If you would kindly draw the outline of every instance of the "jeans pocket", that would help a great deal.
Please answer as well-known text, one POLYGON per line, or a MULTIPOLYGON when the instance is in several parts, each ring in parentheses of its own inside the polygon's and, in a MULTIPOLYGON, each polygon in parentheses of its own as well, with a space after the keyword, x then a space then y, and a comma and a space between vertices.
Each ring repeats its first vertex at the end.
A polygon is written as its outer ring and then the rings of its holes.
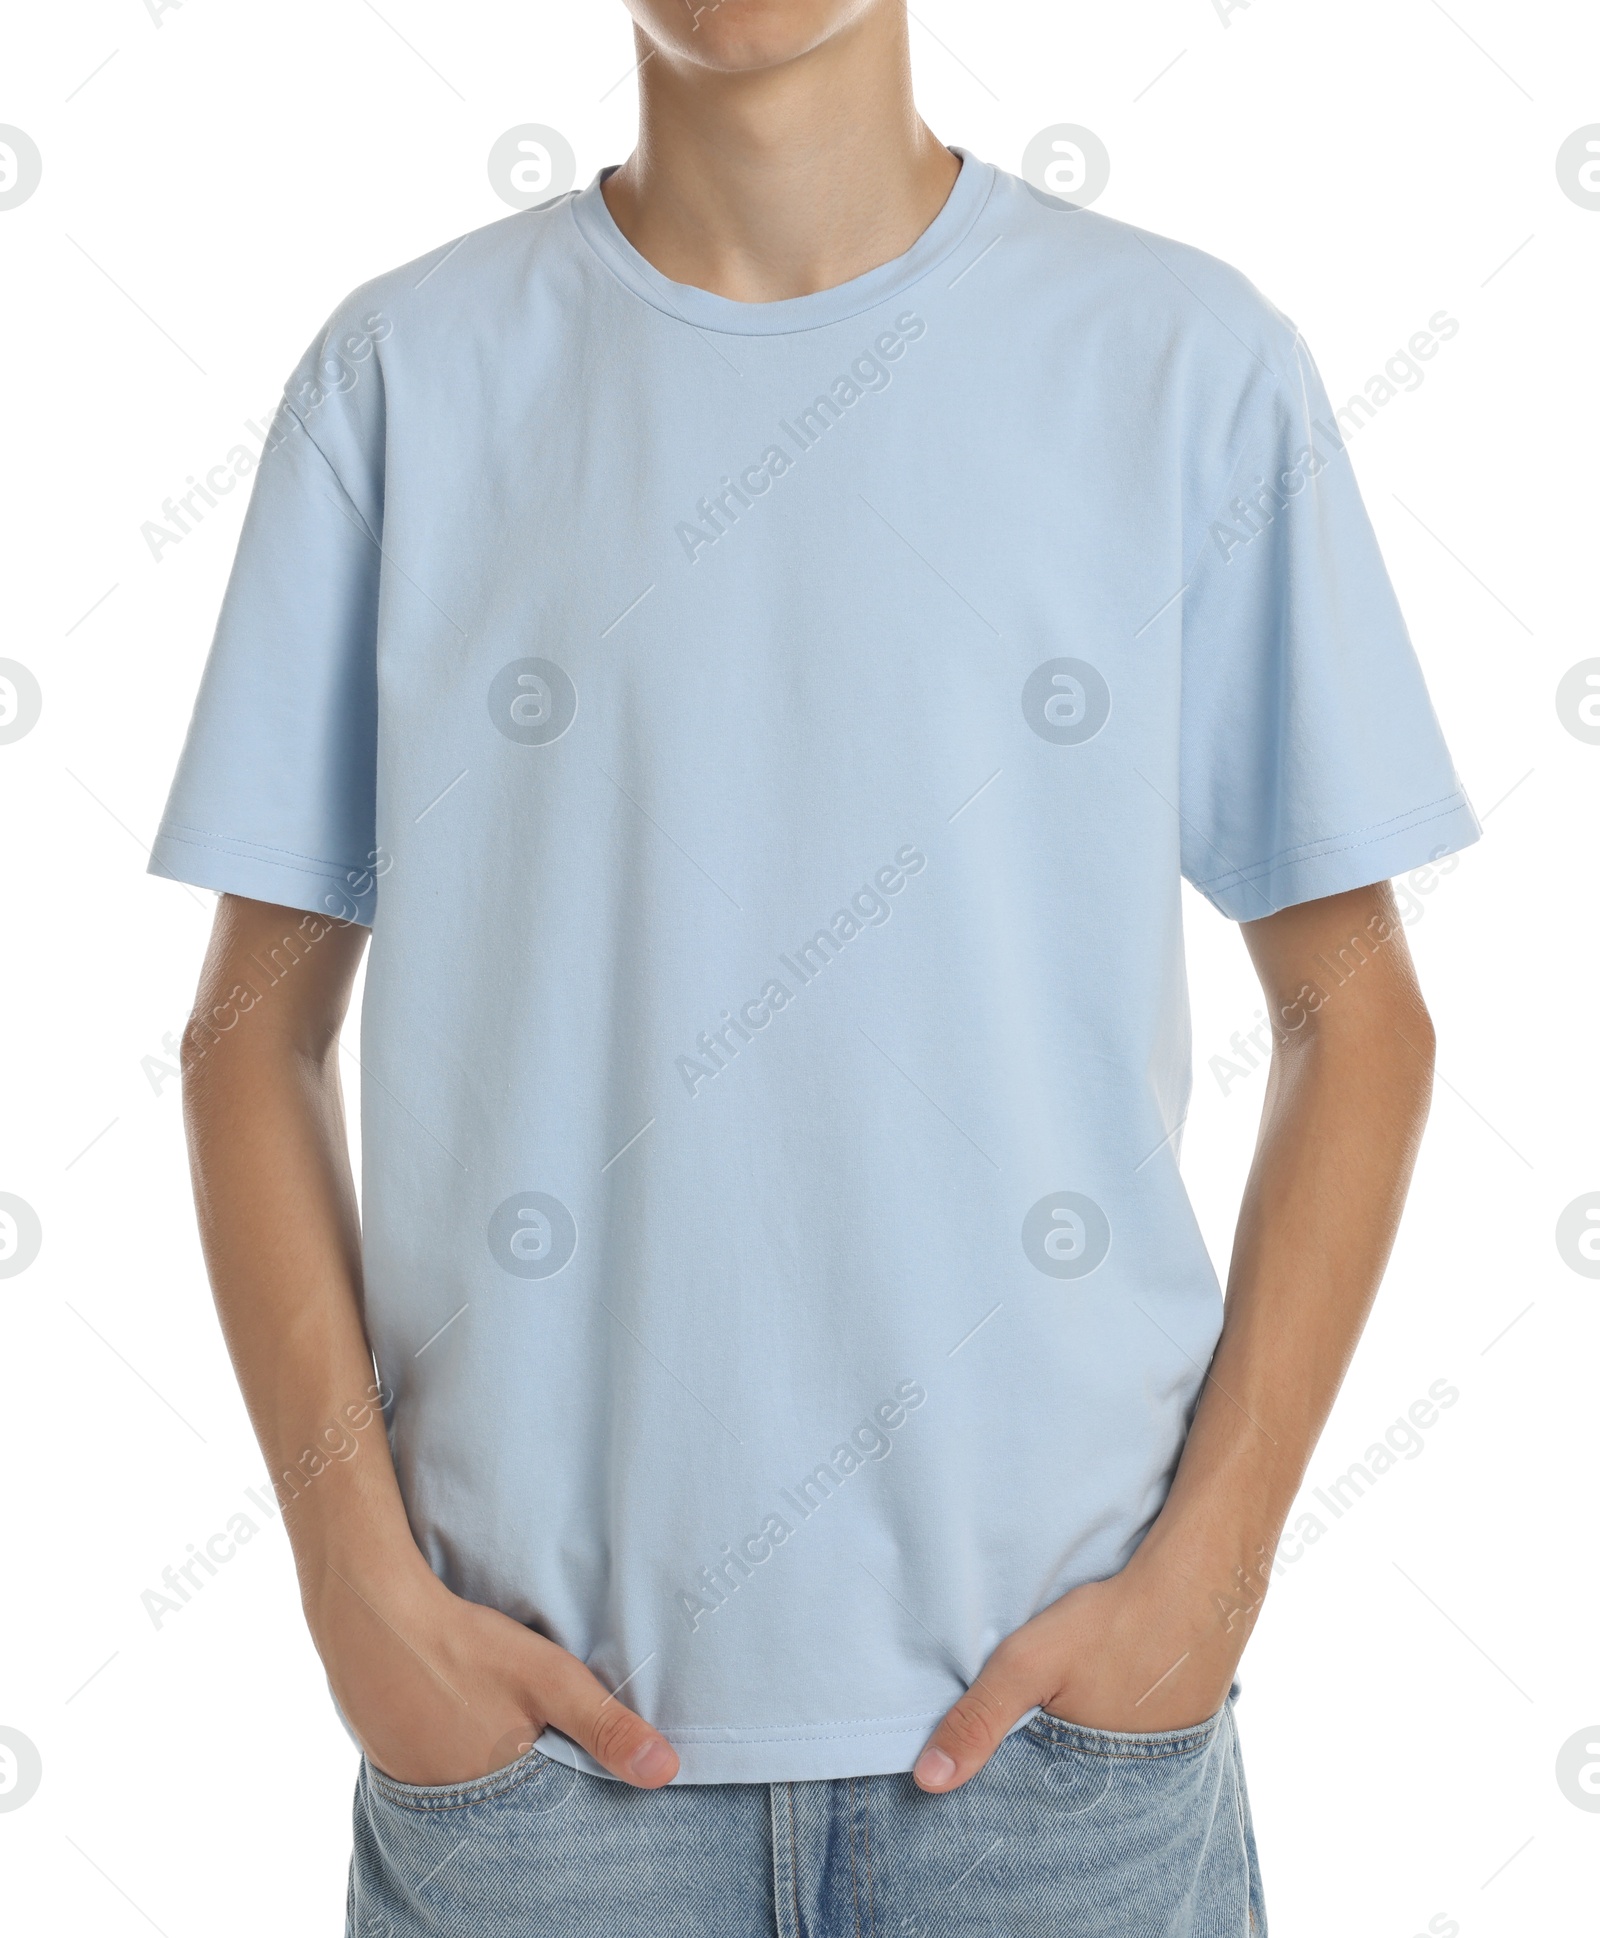
POLYGON ((1121 1812, 1137 1808, 1165 1809, 1176 1791, 1185 1788, 1185 1773, 1196 1772, 1206 1763, 1227 1714, 1228 1704, 1200 1725, 1154 1732, 1115 1732, 1070 1722, 1040 1710, 1021 1731, 1044 1755, 1043 1779, 1055 1811, 1067 1816, 1121 1812))
POLYGON ((513 1762, 481 1777, 445 1785, 418 1785, 400 1781, 378 1768, 368 1757, 363 1757, 363 1778, 373 1794, 402 1809, 426 1814, 452 1810, 502 1798, 552 1767, 552 1759, 536 1749, 530 1749, 513 1762))
POLYGON ((1215 1714, 1197 1725, 1154 1732, 1121 1732, 1104 1730, 1058 1718, 1041 1709, 1025 1726, 1028 1734, 1047 1747, 1120 1762, 1146 1762, 1197 1755, 1205 1751, 1216 1736, 1229 1710, 1227 1699, 1215 1714))
POLYGON ((1036 1848, 1057 1866, 1075 1911, 1058 1928, 1098 1935, 1156 1932, 1187 1938, 1223 1932, 1245 1934, 1252 1905, 1252 1865, 1241 1827, 1238 1764, 1230 1703, 1194 1726, 1147 1732, 1109 1731, 1038 1714, 1016 1733, 1028 1746, 1011 1767, 1017 1788, 1012 1808, 1037 1826, 1036 1848))

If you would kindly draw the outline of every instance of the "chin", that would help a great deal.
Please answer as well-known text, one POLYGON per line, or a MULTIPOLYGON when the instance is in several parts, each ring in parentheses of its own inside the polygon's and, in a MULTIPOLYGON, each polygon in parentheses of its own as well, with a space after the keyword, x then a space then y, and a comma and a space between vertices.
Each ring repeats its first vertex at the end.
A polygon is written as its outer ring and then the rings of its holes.
POLYGON ((780 66, 814 50, 886 0, 625 0, 630 13, 649 39, 677 55, 714 71, 749 72, 780 66))

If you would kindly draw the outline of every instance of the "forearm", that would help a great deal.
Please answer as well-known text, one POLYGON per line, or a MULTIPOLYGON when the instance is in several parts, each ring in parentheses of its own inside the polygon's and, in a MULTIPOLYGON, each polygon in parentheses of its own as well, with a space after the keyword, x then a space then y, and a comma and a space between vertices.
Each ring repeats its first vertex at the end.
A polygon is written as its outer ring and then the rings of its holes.
POLYGON ((670 1745, 569 1653, 505 1614, 453 1594, 432 1572, 411 1533, 390 1454, 362 1312, 359 1229, 338 1074, 338 1038, 365 933, 267 904, 224 896, 184 1045, 185 1111, 202 1239, 222 1326, 293 1544, 306 1616, 337 1701, 369 1756, 401 1781, 454 1784, 507 1764, 549 1724, 567 1734, 618 1779, 651 1788, 669 1782, 679 1766, 670 1745))
POLYGON ((1428 1106, 1432 1065, 1432 1029, 1402 954, 1389 975, 1361 992, 1362 1002, 1333 1003, 1276 1042, 1257 1148, 1238 1220, 1221 1335, 1166 1506, 1147 1545, 1173 1565, 1201 1572, 1215 1605, 1248 1608, 1259 1600, 1279 1535, 1359 1339, 1393 1244, 1428 1106))
POLYGON ((353 1579, 416 1556, 390 1458, 377 1383, 361 1313, 359 1232, 337 1067, 337 1023, 323 1013, 331 997, 337 1009, 359 942, 331 930, 271 988, 251 960, 284 912, 244 903, 236 923, 220 925, 184 1048, 185 1112, 202 1242, 223 1331, 295 1552, 308 1614, 324 1593, 330 1567, 353 1579), (248 1008, 225 999, 243 984, 260 992, 248 1008), (218 1012, 235 1020, 217 1028, 218 1012))

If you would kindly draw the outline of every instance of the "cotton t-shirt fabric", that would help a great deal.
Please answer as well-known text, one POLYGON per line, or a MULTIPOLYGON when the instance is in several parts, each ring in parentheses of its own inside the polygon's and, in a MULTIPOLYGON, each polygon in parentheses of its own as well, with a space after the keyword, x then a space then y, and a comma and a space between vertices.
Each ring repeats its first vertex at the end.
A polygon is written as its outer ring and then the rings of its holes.
POLYGON ((372 925, 360 1045, 366 1311, 412 1529, 441 1578, 573 1650, 675 1744, 685 1782, 770 1781, 903 1771, 999 1639, 1067 1589, 1120 1568, 1161 1505, 1221 1320, 1219 1288, 1178 1171, 1190 1070, 1179 879, 1239 921, 1390 876, 1476 838, 1321 384, 1296 330, 1240 276, 1204 254, 1052 200, 966 153, 946 206, 905 256, 824 293, 754 306, 667 281, 621 237, 598 186, 487 226, 355 291, 305 354, 273 427, 152 868, 161 875, 310 912, 237 1003, 248 1008, 338 919, 372 925))

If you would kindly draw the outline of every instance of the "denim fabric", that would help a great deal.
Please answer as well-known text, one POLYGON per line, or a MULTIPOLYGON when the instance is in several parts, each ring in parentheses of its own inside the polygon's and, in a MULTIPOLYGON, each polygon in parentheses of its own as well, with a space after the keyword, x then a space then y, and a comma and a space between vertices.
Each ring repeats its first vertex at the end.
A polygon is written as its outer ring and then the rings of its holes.
POLYGON ((1264 1938, 1267 1930, 1232 1702, 1199 1727, 1147 1735, 1110 1734, 1040 1716, 1008 1737, 984 1772, 948 1797, 926 1796, 905 1774, 766 1784, 674 1786, 651 1794, 581 1773, 534 1750, 494 1775, 453 1787, 401 1785, 365 1763, 357 1785, 347 1938, 771 1938, 1264 1938))

